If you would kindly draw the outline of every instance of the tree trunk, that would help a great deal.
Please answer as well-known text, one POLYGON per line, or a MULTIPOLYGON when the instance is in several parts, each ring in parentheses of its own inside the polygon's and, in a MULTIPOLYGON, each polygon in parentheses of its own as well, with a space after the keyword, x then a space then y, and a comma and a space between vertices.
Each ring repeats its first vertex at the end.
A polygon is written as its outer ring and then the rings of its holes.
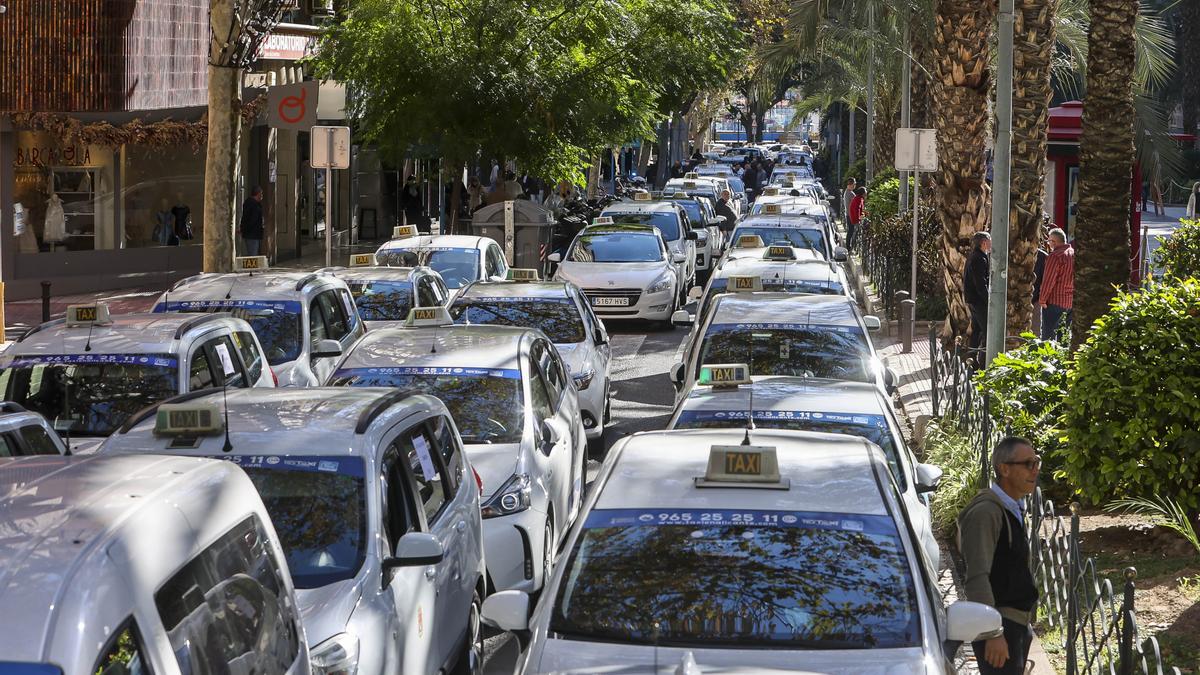
POLYGON ((637 172, 639 176, 646 177, 646 171, 649 164, 652 147, 652 142, 648 139, 643 139, 639 147, 637 172))
POLYGON ((670 142, 670 128, 668 120, 660 123, 658 135, 658 152, 657 175, 654 179, 654 184, 660 189, 663 187, 670 176, 671 165, 670 142))
MULTIPOLYGON (((1179 70, 1179 80, 1182 85, 1183 131, 1187 133, 1197 134, 1200 115, 1200 50, 1181 39, 1177 43, 1179 70)), ((1197 35, 1200 30, 1200 3, 1195 0, 1187 0, 1179 4, 1180 34, 1186 39, 1197 35)), ((1199 139, 1196 147, 1200 147, 1199 139)))
POLYGON ((1048 112, 1052 94, 1050 81, 1051 59, 1055 41, 1055 16, 1058 0, 1017 0, 1014 30, 1014 72, 1009 257, 1006 317, 1007 335, 1015 336, 1031 329, 1034 271, 1042 227, 1042 216, 1045 194, 1045 170, 1047 146, 1048 112))
POLYGON ((885 92, 883 90, 877 91, 877 98, 875 106, 875 117, 873 137, 873 155, 875 174, 879 173, 882 169, 895 166, 895 140, 896 130, 899 126, 900 100, 902 93, 898 88, 885 92))
MULTIPOLYGON (((239 171, 240 99, 241 69, 208 66, 208 129, 205 174, 204 220, 203 225, 203 272, 231 272, 234 253, 235 204, 237 179, 239 171)), ((218 6, 226 3, 214 2, 212 12, 214 25, 223 25, 218 20, 218 6)))
POLYGON ((767 109, 762 109, 755 112, 755 127, 754 142, 760 144, 763 142, 765 122, 765 117, 768 111, 767 109))
POLYGON ((595 154, 588 173, 587 190, 586 194, 588 199, 595 199, 598 193, 600 185, 602 156, 599 154, 595 154))
POLYGON ((1091 20, 1088 36, 1087 96, 1084 103, 1080 148, 1079 216, 1076 225, 1075 287, 1072 344, 1074 349, 1085 341, 1094 321, 1105 313, 1114 294, 1114 286, 1121 289, 1128 283, 1130 272, 1129 225, 1131 190, 1131 173, 1135 155, 1133 139, 1134 130, 1133 79, 1135 58, 1134 25, 1140 8, 1137 0, 1089 0, 1091 20))
MULTIPOLYGON (((849 122, 847 150, 847 166, 854 164, 857 158, 857 107, 852 104, 849 108, 849 122)), ((861 179, 862 177, 855 176, 856 179, 861 179)))
POLYGON ((988 227, 990 193, 985 178, 986 172, 985 155, 988 115, 990 39, 997 9, 992 1, 962 3, 957 0, 937 0, 933 46, 933 88, 932 111, 938 138, 939 169, 937 176, 940 192, 937 213, 943 228, 942 249, 943 277, 949 314, 949 328, 953 336, 966 336, 970 325, 969 311, 963 298, 962 275, 972 235, 988 227))
MULTIPOLYGON (((910 45, 912 60, 909 65, 911 69, 911 84, 912 90, 910 116, 910 123, 913 128, 928 128, 931 123, 930 109, 931 85, 926 69, 931 68, 929 35, 932 30, 931 26, 922 25, 913 28, 910 32, 910 45)), ((924 15, 918 14, 914 17, 920 17, 924 15)))

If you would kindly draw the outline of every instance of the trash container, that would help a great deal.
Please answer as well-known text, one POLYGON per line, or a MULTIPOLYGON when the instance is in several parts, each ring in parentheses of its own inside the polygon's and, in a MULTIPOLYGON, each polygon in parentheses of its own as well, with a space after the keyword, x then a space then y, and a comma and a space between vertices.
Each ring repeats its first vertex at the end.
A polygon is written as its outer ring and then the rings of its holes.
POLYGON ((545 255, 549 253, 555 220, 551 211, 528 200, 516 200, 486 206, 476 211, 472 218, 472 229, 475 234, 493 239, 499 243, 512 267, 537 269, 544 277, 546 269, 545 255), (506 243, 506 223, 509 218, 511 212, 512 234, 512 243, 506 243))

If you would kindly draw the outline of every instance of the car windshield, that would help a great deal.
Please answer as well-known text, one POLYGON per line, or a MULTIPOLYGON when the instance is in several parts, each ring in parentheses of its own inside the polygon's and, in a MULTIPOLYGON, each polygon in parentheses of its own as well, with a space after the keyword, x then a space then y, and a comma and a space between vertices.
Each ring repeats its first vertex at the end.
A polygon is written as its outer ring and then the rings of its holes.
POLYGON ((428 266, 440 273, 447 287, 451 289, 457 289, 479 279, 479 250, 472 248, 433 247, 421 247, 408 249, 396 248, 376 252, 377 261, 382 265, 400 267, 428 266))
POLYGON ((740 237, 750 235, 758 235, 766 246, 774 243, 787 242, 795 248, 805 248, 813 250, 825 258, 826 244, 824 233, 819 229, 764 226, 765 227, 741 226, 732 234, 732 240, 737 241, 740 237))
POLYGON ((566 259, 572 262, 600 263, 643 262, 655 262, 663 260, 663 254, 658 237, 648 233, 627 233, 604 232, 580 234, 566 259))
POLYGON ((919 615, 914 584, 900 537, 892 521, 887 516, 786 511, 659 509, 592 510, 572 552, 552 610, 550 631, 559 637, 679 647, 806 649, 874 649, 907 647, 919 645, 919 615))
POLYGON ((663 239, 669 242, 677 240, 681 238, 678 215, 673 211, 644 212, 624 213, 617 211, 606 211, 602 215, 612 217, 613 221, 619 223, 629 223, 650 224, 657 228, 662 234, 663 239))
POLYGON ((347 368, 336 371, 329 382, 331 386, 386 387, 416 390, 442 399, 455 421, 465 444, 503 444, 521 442, 524 431, 524 404, 520 371, 516 369, 453 367, 378 367, 374 368, 347 368))
MULTIPOLYGON (((883 415, 858 414, 784 410, 756 410, 754 414, 755 426, 762 428, 831 433, 858 436, 870 441, 881 448, 887 459, 891 471, 901 491, 907 490, 907 481, 900 464, 900 453, 887 418, 883 415)), ((706 410, 681 410, 673 428, 684 429, 728 428, 744 426, 747 415, 745 409, 724 411, 706 410)))
POLYGON ((702 228, 706 226, 702 212, 701 206, 698 202, 690 200, 679 200, 675 202, 683 207, 687 214, 690 222, 693 228, 702 228))
POLYGON ((457 324, 490 324, 536 328, 541 330, 554 344, 570 344, 582 342, 586 336, 585 329, 577 305, 571 298, 543 297, 538 298, 503 296, 490 297, 475 297, 459 299, 449 311, 457 324))
POLYGON ((394 321, 406 319, 412 305, 413 289, 409 281, 347 280, 350 290, 362 319, 366 321, 394 321))
POLYGON ((753 375, 782 375, 825 378, 867 382, 875 381, 870 364, 870 351, 865 336, 857 327, 776 323, 715 323, 710 325, 701 344, 695 375, 699 376, 700 363, 749 363, 753 375))
POLYGON ((156 305, 153 312, 213 313, 218 312, 230 312, 233 316, 246 320, 252 327, 263 347, 268 363, 278 365, 296 360, 299 356, 303 346, 302 329, 302 304, 297 301, 263 301, 230 299, 226 300, 204 300, 170 301, 156 305))
POLYGON ((741 178, 733 175, 726 175, 725 178, 729 184, 732 191, 736 193, 740 193, 745 191, 745 184, 741 178))
POLYGON ((338 581, 355 578, 364 560, 367 540, 367 516, 363 460, 357 457, 296 455, 240 456, 224 456, 244 469, 256 486, 280 540, 294 584, 299 589, 318 588, 338 581))
POLYGON ((17 356, 0 374, 0 386, 4 400, 12 401, 44 416, 57 431, 74 436, 108 436, 140 409, 179 394, 179 361, 170 354, 93 354, 62 355, 17 356))

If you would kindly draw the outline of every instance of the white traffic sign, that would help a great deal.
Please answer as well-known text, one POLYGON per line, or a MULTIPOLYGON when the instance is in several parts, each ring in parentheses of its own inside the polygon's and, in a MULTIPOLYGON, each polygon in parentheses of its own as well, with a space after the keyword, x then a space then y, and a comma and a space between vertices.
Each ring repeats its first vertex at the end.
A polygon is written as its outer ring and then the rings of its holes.
POLYGON ((910 171, 931 172, 938 170, 938 162, 936 142, 936 131, 932 129, 900 128, 896 130, 895 143, 895 168, 899 171, 910 171))
POLYGON ((314 126, 311 130, 310 164, 313 169, 348 169, 350 165, 351 144, 350 127, 314 126))

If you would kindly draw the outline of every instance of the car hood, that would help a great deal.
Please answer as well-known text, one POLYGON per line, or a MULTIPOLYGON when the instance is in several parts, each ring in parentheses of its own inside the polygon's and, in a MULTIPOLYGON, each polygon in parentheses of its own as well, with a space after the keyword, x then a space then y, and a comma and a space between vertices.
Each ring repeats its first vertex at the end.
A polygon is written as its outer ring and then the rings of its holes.
POLYGON ((582 288, 601 291, 606 288, 619 289, 635 288, 640 290, 647 287, 670 268, 667 261, 637 263, 587 263, 567 262, 561 264, 557 274, 560 279, 571 281, 582 288))
POLYGON ((737 674, 768 673, 854 674, 863 675, 925 675, 925 665, 920 648, 873 650, 818 650, 800 651, 723 649, 713 650, 627 645, 616 646, 610 643, 595 643, 573 640, 549 639, 543 643, 540 657, 535 653, 529 661, 531 673, 608 673, 625 675, 642 674, 705 673, 737 674))
POLYGON ((378 320, 374 321, 364 321, 364 324, 367 330, 373 330, 393 328, 400 328, 404 326, 405 322, 404 320, 378 320))
POLYGON ((512 444, 473 444, 464 446, 471 465, 482 481, 481 503, 487 501, 516 471, 520 450, 520 443, 512 444))
POLYGON ((95 454, 107 437, 85 436, 83 437, 71 437, 69 444, 69 448, 72 455, 87 454, 95 454))
POLYGON ((296 595, 309 647, 314 647, 334 636, 345 631, 351 615, 361 596, 362 586, 357 579, 348 579, 311 589, 296 589, 296 595))
POLYGON ((568 343, 564 344, 554 344, 563 360, 566 364, 571 374, 579 373, 587 363, 588 350, 584 348, 583 343, 568 343))

